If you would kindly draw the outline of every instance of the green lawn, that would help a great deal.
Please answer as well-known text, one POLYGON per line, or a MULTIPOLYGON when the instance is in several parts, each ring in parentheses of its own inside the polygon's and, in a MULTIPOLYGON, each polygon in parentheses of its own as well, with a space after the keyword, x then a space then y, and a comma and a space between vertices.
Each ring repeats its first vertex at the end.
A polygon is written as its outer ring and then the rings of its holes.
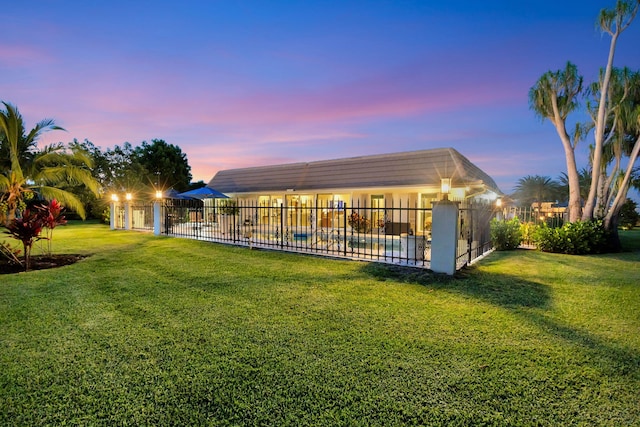
POLYGON ((525 251, 495 253, 453 279, 380 265, 254 250, 132 232, 113 231, 96 224, 75 224, 55 229, 53 248, 58 253, 85 253, 91 256, 69 267, 0 276, 0 425, 315 425, 338 426, 407 425, 640 425, 640 232, 623 234, 625 244, 635 250, 620 254, 580 257, 525 251))

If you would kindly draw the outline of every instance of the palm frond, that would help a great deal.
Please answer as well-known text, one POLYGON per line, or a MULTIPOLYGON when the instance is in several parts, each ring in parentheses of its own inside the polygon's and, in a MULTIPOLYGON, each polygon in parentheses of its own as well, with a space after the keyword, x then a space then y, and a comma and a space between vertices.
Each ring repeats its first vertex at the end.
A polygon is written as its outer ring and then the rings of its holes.
POLYGON ((82 202, 73 194, 67 191, 58 188, 46 186, 38 186, 33 188, 46 200, 50 201, 54 199, 58 200, 62 205, 71 210, 76 212, 82 219, 86 219, 86 213, 82 202))
POLYGON ((72 165, 62 165, 60 166, 53 166, 44 168, 40 170, 33 177, 34 182, 40 185, 60 186, 62 184, 66 184, 70 186, 83 186, 90 190, 97 198, 99 195, 99 183, 93 177, 90 170, 72 165))

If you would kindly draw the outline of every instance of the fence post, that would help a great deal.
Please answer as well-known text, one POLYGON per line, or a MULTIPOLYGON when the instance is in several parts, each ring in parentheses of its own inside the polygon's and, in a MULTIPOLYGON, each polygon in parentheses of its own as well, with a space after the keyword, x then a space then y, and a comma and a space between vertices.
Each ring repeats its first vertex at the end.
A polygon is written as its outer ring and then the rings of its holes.
POLYGON ((453 275, 456 270, 456 263, 458 236, 458 216, 459 212, 457 203, 449 201, 441 201, 434 204, 433 209, 431 264, 431 271, 453 275))
POLYGON ((467 263, 471 265, 472 257, 473 246, 474 238, 474 230, 475 226, 473 204, 469 202, 468 211, 467 209, 468 215, 468 222, 467 226, 468 230, 467 243, 468 260, 467 263))
POLYGON ((161 205, 160 201, 155 200, 153 206, 153 217, 154 231, 154 235, 159 236, 161 233, 161 221, 162 216, 161 213, 161 205))
POLYGON ((127 230, 131 230, 132 228, 132 208, 131 203, 128 199, 124 204, 124 229, 127 230))
POLYGON ((116 227, 117 219, 116 217, 118 213, 118 206, 116 201, 112 201, 110 205, 110 229, 115 231, 116 227))

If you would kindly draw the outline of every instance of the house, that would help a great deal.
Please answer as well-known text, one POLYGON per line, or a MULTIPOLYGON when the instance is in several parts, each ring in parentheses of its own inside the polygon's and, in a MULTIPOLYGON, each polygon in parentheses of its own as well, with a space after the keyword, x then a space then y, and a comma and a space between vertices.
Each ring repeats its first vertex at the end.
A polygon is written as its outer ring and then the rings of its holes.
MULTIPOLYGON (((207 186, 222 192, 238 203, 247 203, 266 208, 284 207, 290 210, 287 219, 289 225, 305 226, 316 220, 321 228, 343 223, 345 213, 342 207, 347 206, 351 209, 368 208, 368 218, 373 223, 385 220, 391 225, 390 233, 395 235, 404 223, 411 232, 421 233, 429 230, 431 222, 430 211, 401 211, 394 213, 395 218, 385 218, 386 208, 403 206, 421 209, 430 209, 433 202, 447 198, 453 201, 492 201, 501 193, 493 179, 453 148, 433 149, 308 162, 223 170, 218 172, 209 182, 207 186), (312 207, 321 207, 324 211, 314 219, 309 213, 312 207)), ((267 218, 258 218, 258 222, 271 221, 267 218)))

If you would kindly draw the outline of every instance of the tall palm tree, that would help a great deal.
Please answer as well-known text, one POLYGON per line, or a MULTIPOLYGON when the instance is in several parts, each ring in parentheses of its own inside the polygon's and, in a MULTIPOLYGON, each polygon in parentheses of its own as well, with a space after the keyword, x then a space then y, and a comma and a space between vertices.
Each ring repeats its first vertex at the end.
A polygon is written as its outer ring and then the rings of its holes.
POLYGON ((4 215, 6 224, 13 219, 20 204, 36 194, 46 200, 57 199, 64 205, 75 211, 83 218, 85 217, 84 206, 74 194, 61 188, 63 186, 83 185, 98 195, 98 184, 90 174, 91 158, 80 150, 68 150, 61 144, 55 144, 38 151, 36 147, 37 141, 44 132, 55 130, 64 130, 49 119, 40 121, 30 132, 26 133, 23 119, 16 106, 3 101, 6 110, 0 110, 0 154, 5 155, 0 160, 0 203, 4 204, 5 212, 0 212, 0 216, 4 215))
MULTIPOLYGON (((594 119, 595 130, 594 135, 594 146, 592 158, 592 179, 588 197, 585 202, 582 219, 587 220, 594 219, 594 212, 596 208, 598 189, 601 185, 601 168, 604 152, 604 145, 607 138, 605 131, 608 124, 610 111, 613 101, 610 96, 610 85, 615 79, 613 65, 614 56, 618 39, 622 33, 628 28, 640 9, 640 0, 617 0, 614 8, 601 10, 597 23, 601 30, 611 36, 609 52, 607 63, 600 79, 599 98, 596 115, 594 119)), ((610 216, 612 211, 618 209, 615 204, 606 216, 610 216)), ((624 198, 616 197, 617 201, 625 200, 626 196, 624 198)), ((605 225, 608 229, 608 222, 605 218, 605 225)))
POLYGON ((581 207, 579 189, 579 178, 575 155, 575 150, 578 142, 582 140, 588 129, 578 123, 571 135, 567 129, 567 117, 578 108, 578 97, 583 93, 583 78, 578 72, 576 65, 568 62, 565 69, 553 72, 549 71, 542 75, 529 92, 529 98, 530 108, 541 118, 550 120, 553 124, 564 148, 569 188, 569 221, 574 222, 580 218, 581 207))
POLYGON ((558 183, 551 178, 546 176, 533 175, 529 175, 519 179, 514 189, 515 191, 512 197, 517 200, 522 204, 530 206, 535 203, 539 209, 544 201, 554 201, 558 199, 560 187, 558 183))
MULTIPOLYGON (((579 180, 579 190, 580 198, 583 202, 588 196, 591 180, 591 172, 590 168, 585 168, 578 170, 579 180)), ((566 201, 569 193, 569 181, 566 173, 562 172, 558 179, 561 194, 558 200, 566 201)))

